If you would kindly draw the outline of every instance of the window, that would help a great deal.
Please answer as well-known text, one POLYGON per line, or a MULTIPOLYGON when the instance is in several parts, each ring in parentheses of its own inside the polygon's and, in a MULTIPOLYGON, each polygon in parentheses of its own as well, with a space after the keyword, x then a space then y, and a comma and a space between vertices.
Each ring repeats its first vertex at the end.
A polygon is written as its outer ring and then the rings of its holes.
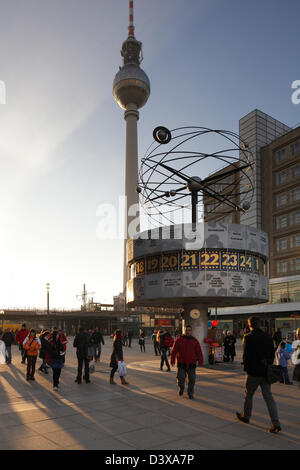
POLYGON ((281 238, 283 239, 279 239, 276 241, 277 249, 278 252, 284 250, 288 249, 287 248, 287 238, 281 238))
POLYGON ((295 142, 296 143, 290 145, 290 153, 292 157, 297 154, 300 153, 300 141, 299 141, 295 142))
POLYGON ((287 171, 285 170, 281 171, 276 173, 276 185, 279 185, 285 183, 287 180, 287 171))
POLYGON ((277 165, 284 161, 285 159, 286 161, 286 149, 284 148, 276 152, 275 157, 275 161, 276 165, 277 165))
POLYGON ((300 247, 300 234, 295 234, 290 237, 290 248, 295 248, 300 247))
POLYGON ((290 216, 290 221, 291 225, 293 225, 300 224, 300 211, 297 211, 293 213, 290 216))
POLYGON ((300 269, 300 258, 295 258, 290 261, 290 267, 291 271, 299 271, 300 269))
POLYGON ((285 193, 281 193, 276 196, 276 208, 278 208, 284 206, 286 203, 287 205, 287 194, 285 193))
POLYGON ((290 191, 290 202, 295 202, 299 200, 300 200, 300 187, 298 187, 290 191))
POLYGON ((285 215, 281 216, 276 217, 276 229, 279 230, 283 228, 287 227, 287 216, 285 215))
POLYGON ((288 264, 287 261, 280 261, 278 262, 277 263, 277 273, 287 273, 287 268, 288 264))
POLYGON ((300 176, 300 164, 299 164, 292 166, 290 169, 290 173, 291 179, 292 179, 296 178, 300 176))

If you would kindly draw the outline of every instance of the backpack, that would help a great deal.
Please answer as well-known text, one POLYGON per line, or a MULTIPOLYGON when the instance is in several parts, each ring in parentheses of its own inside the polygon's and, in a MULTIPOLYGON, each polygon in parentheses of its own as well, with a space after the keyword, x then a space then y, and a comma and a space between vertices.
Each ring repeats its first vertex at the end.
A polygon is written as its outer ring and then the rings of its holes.
POLYGON ((174 340, 169 334, 164 335, 163 346, 168 347, 166 348, 171 348, 173 346, 174 340))

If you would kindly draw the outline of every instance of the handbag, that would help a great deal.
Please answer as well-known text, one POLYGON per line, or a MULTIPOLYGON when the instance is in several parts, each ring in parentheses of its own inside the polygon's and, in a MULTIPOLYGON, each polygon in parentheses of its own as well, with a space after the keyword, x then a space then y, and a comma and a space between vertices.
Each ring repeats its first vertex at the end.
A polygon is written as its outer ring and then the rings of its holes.
POLYGON ((282 380, 282 367, 279 365, 267 365, 267 376, 266 378, 268 383, 271 384, 275 383, 281 380, 282 380))
POLYGON ((120 377, 126 376, 127 374, 127 369, 126 365, 124 361, 119 361, 118 364, 118 373, 120 377))
POLYGON ((89 373, 91 374, 95 372, 95 367, 94 360, 91 360, 89 364, 89 373))

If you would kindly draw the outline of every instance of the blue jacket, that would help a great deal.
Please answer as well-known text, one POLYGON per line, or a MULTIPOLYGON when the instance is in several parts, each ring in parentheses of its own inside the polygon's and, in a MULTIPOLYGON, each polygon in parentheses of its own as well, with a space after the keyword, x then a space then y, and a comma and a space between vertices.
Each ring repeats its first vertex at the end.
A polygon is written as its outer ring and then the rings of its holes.
POLYGON ((275 356, 276 361, 276 365, 279 365, 283 367, 287 367, 288 366, 288 362, 286 362, 290 359, 290 355, 288 352, 286 348, 281 348, 281 346, 279 345, 276 351, 275 356))

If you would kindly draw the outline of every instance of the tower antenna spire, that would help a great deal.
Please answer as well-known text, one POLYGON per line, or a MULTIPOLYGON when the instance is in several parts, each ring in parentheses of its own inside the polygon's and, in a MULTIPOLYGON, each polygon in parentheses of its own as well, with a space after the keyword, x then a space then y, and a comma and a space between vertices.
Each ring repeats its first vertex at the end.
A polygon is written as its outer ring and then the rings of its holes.
POLYGON ((134 21, 133 8, 134 4, 133 0, 129 0, 129 25, 128 29, 129 33, 128 36, 134 37, 134 21))

